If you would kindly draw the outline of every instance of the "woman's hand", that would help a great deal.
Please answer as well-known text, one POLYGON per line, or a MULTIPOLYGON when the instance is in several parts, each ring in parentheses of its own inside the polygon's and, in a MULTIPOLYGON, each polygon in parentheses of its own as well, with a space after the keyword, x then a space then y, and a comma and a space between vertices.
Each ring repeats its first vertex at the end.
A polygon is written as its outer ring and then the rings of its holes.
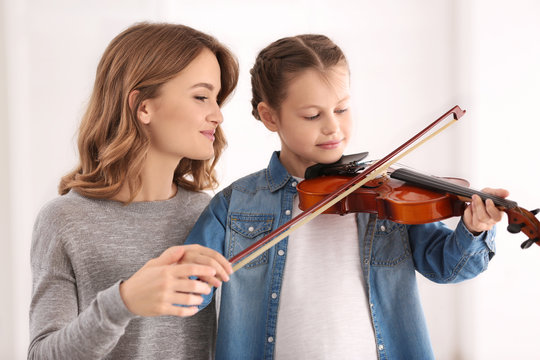
MULTIPOLYGON (((480 234, 481 232, 490 230, 495 224, 501 220, 504 212, 500 210, 496 207, 491 199, 487 199, 485 202, 477 195, 473 195, 471 203, 467 207, 463 215, 463 221, 468 230, 475 236, 480 234)), ((504 198, 508 196, 509 192, 504 189, 496 189, 486 188, 481 191, 488 194, 495 195, 504 198)))
POLYGON ((209 266, 216 270, 215 276, 199 276, 200 279, 209 284, 215 287, 219 287, 222 281, 229 281, 229 276, 233 271, 231 265, 227 259, 217 252, 209 248, 199 245, 194 244, 192 245, 185 245, 186 253, 179 262, 184 265, 188 263, 209 266))
POLYGON ((131 277, 120 285, 120 294, 126 306, 132 313, 142 316, 174 315, 179 316, 192 316, 198 311, 197 305, 201 304, 203 300, 201 294, 209 294, 211 290, 210 285, 219 286, 222 280, 228 281, 227 271, 231 264, 218 253, 210 249, 199 250, 200 246, 194 245, 172 247, 163 252, 160 256, 149 261, 131 277), (185 258, 188 254, 204 264, 191 263, 185 258), (225 270, 221 264, 228 265, 225 270), (189 278, 196 277, 204 281, 189 278))

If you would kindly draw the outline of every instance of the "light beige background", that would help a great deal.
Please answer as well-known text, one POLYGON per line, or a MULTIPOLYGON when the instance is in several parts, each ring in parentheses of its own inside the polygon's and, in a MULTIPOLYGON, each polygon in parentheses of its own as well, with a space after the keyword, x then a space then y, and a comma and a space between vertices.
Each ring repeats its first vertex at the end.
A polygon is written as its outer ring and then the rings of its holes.
MULTIPOLYGON (((540 82, 540 3, 533 0, 425 0, 259 1, 95 0, 0 0, 0 231, 1 235, 0 268, 0 359, 25 359, 28 342, 28 311, 31 281, 29 262, 31 232, 36 213, 45 202, 55 197, 59 178, 76 164, 75 132, 93 83, 97 62, 108 42, 128 25, 140 20, 181 22, 212 34, 230 46, 240 59, 241 77, 234 99, 224 108, 225 128, 230 144, 218 170, 223 187, 241 176, 266 166, 271 152, 279 146, 277 139, 250 115, 249 70, 257 52, 269 42, 283 36, 309 32, 326 33, 341 46, 349 57, 353 91, 353 109, 356 125, 349 153, 369 150, 373 159, 384 155, 457 103, 468 112, 455 126, 402 161, 427 173, 465 177, 477 188, 488 186, 509 188, 512 198, 528 209, 540 206, 538 153, 540 82)), ((525 236, 506 233, 506 218, 498 228, 498 252, 486 273, 465 284, 442 286, 419 280, 437 359, 539 359, 537 344, 540 325, 539 247, 523 251, 518 246, 525 236)))

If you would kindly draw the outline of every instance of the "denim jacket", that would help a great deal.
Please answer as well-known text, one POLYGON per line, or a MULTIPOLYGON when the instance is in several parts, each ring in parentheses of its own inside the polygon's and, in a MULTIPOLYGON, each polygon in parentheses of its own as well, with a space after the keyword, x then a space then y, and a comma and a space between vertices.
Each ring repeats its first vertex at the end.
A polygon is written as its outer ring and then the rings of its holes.
MULTIPOLYGON (((357 216, 358 239, 361 253, 359 258, 366 286, 379 359, 430 359, 434 358, 417 288, 415 270, 436 283, 454 283, 471 278, 485 270, 494 252, 494 230, 474 237, 460 221, 454 232, 440 222, 421 225, 405 225, 386 220, 378 220, 375 214, 363 214, 357 216)), ((216 195, 201 215, 185 243, 197 243, 211 248, 230 258, 291 219, 293 200, 296 193, 296 181, 279 162, 279 152, 274 152, 267 168, 238 180, 216 195)), ((277 318, 286 257, 288 237, 231 275, 231 280, 222 285, 215 359, 274 359, 277 318)), ((206 306, 211 299, 212 294, 205 297, 201 308, 206 306)), ((306 300, 313 295, 306 294, 306 300)))

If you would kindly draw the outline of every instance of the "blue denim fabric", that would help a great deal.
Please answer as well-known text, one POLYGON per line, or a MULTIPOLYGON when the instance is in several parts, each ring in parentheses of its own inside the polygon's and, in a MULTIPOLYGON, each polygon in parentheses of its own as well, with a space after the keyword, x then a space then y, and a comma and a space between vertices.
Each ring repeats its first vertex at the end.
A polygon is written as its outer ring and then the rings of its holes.
MULTIPOLYGON (((485 270, 495 250, 494 229, 475 238, 460 221, 454 232, 440 222, 421 225, 405 225, 386 220, 378 220, 374 214, 358 214, 357 219, 362 268, 368 294, 379 359, 430 359, 434 358, 417 288, 415 270, 437 283, 454 283, 471 278, 485 270)), ((283 167, 277 152, 272 155, 268 168, 240 179, 216 195, 197 221, 185 244, 197 243, 214 249, 229 258, 291 219, 293 200, 296 193, 296 182, 283 167)), ((287 237, 285 239, 234 273, 228 283, 224 283, 221 292, 216 359, 273 359, 275 346, 277 318, 281 287, 287 252, 287 237)), ((207 306, 212 294, 206 297, 201 307, 207 306)), ((335 262, 339 267, 339 259, 328 259, 335 262)), ((305 294, 307 299, 317 294, 305 294)))

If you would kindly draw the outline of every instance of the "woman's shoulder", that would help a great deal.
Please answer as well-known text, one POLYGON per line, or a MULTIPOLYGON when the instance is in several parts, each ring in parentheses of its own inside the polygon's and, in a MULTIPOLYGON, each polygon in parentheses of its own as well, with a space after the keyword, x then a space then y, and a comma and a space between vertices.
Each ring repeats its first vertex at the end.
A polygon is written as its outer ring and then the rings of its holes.
POLYGON ((37 217, 39 219, 58 219, 63 218, 67 215, 76 213, 81 211, 81 207, 88 206, 88 199, 84 197, 73 191, 71 191, 65 195, 62 195, 52 199, 45 203, 40 210, 37 217))
POLYGON ((34 231, 57 231, 65 227, 75 218, 85 217, 86 209, 91 205, 91 201, 92 200, 80 195, 74 191, 71 191, 65 195, 60 196, 50 200, 42 206, 37 215, 34 226, 34 231))

